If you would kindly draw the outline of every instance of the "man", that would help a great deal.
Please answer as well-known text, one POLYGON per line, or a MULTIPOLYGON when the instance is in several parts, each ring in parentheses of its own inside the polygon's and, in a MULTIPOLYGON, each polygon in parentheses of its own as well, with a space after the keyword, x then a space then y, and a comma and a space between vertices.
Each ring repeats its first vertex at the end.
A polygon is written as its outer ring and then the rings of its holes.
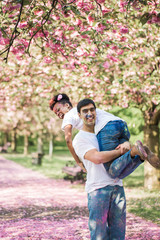
MULTIPOLYGON (((122 180, 116 179, 111 178, 106 171, 103 164, 111 160, 108 156, 108 152, 106 151, 99 152, 99 147, 98 143, 97 138, 94 132, 94 128, 96 119, 96 111, 95 103, 90 99, 84 99, 78 103, 77 110, 78 108, 79 116, 83 121, 83 127, 76 136, 73 141, 73 146, 78 157, 82 160, 85 167, 87 171, 87 179, 86 183, 85 188, 88 194, 89 223, 89 227, 91 235, 91 240, 121 240, 125 239, 126 213, 126 202, 125 195, 123 187, 122 180)), ((141 154, 134 145, 130 151, 131 158, 141 154)), ((115 159, 117 156, 119 150, 115 150, 115 159)))

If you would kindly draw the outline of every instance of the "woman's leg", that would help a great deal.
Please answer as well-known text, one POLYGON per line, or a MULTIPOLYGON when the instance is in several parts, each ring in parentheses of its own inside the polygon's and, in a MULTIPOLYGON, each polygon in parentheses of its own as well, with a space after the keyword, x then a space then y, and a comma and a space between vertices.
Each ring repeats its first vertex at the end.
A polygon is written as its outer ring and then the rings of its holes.
POLYGON ((122 179, 126 177, 132 173, 139 165, 143 163, 143 162, 138 155, 132 158, 129 151, 120 157, 114 160, 110 166, 108 170, 110 177, 114 178, 118 178, 122 179))
MULTIPOLYGON (((99 143, 100 151, 107 151, 115 149, 118 145, 126 141, 129 141, 130 134, 126 123, 120 120, 116 121, 112 121, 106 124, 106 126, 98 133, 97 138, 99 143)), ((127 176, 133 172, 142 162, 138 156, 133 158, 131 158, 130 151, 116 159, 107 163, 103 163, 106 170, 112 178, 123 178, 127 176)))
MULTIPOLYGON (((111 121, 107 123, 104 127, 97 135, 100 151, 109 151, 113 150, 120 144, 126 141, 129 141, 130 134, 126 123, 121 120, 117 120, 115 121, 111 121)), ((105 166, 106 171, 108 171, 110 166, 112 163, 112 161, 111 161, 107 163, 104 163, 104 168, 105 166)))

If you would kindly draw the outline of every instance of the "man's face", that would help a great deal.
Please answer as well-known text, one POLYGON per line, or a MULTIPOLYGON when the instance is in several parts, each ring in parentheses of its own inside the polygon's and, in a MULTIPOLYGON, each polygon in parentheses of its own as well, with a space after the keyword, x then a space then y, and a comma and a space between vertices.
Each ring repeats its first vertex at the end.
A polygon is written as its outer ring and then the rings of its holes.
POLYGON ((60 103, 57 102, 54 106, 53 108, 53 112, 61 119, 63 119, 65 114, 69 111, 69 104, 67 103, 64 104, 60 103))
POLYGON ((84 124, 88 126, 92 126, 95 125, 96 117, 96 110, 93 104, 91 103, 81 108, 80 113, 79 115, 81 119, 82 119, 84 124))

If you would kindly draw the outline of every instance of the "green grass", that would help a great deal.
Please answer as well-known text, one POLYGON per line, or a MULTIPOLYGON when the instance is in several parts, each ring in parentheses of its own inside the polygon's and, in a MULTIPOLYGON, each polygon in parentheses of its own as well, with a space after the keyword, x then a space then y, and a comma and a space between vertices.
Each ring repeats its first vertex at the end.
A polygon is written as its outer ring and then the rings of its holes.
POLYGON ((48 158, 50 157, 48 155, 44 155, 44 156, 42 159, 42 163, 39 167, 39 165, 33 165, 32 163, 32 159, 31 154, 24 156, 23 154, 19 153, 18 154, 14 153, 13 154, 11 153, 3 154, 4 157, 17 163, 27 168, 31 168, 33 170, 38 171, 48 177, 57 179, 59 178, 63 178, 65 174, 63 172, 62 174, 62 169, 66 164, 68 161, 73 160, 69 151, 67 150, 63 150, 62 152, 62 148, 58 148, 58 146, 56 150, 55 150, 52 158, 48 158))
POLYGON ((127 207, 128 211, 136 215, 148 220, 152 220, 151 221, 160 225, 160 206, 159 191, 157 190, 152 191, 141 188, 135 189, 135 188, 129 193, 128 194, 126 189, 126 191, 127 207))
POLYGON ((135 188, 143 187, 144 185, 144 166, 142 163, 134 172, 127 177, 123 179, 123 183, 124 187, 134 188, 137 187, 135 188))
MULTIPOLYGON (((123 182, 126 192, 127 206, 127 210, 132 213, 143 218, 153 221, 155 223, 160 224, 160 195, 158 190, 151 191, 143 188, 144 182, 144 168, 143 163, 129 176, 123 180, 123 182)), ((38 171, 48 177, 57 179, 62 178, 66 175, 62 171, 62 167, 65 166, 68 161, 73 160, 69 151, 64 148, 57 147, 53 154, 53 158, 51 159, 46 154, 43 158, 41 166, 32 165, 31 155, 25 156, 22 154, 3 154, 3 156, 20 164, 27 168, 31 168, 35 171, 38 171)), ((83 184, 77 185, 77 188, 84 188, 83 184)), ((73 187, 76 187, 74 184, 73 187)))
POLYGON ((142 164, 130 175, 124 179, 123 180, 123 184, 126 190, 127 208, 128 212, 130 212, 136 215, 151 221, 160 225, 160 197, 159 190, 149 190, 144 188, 144 165, 142 164))

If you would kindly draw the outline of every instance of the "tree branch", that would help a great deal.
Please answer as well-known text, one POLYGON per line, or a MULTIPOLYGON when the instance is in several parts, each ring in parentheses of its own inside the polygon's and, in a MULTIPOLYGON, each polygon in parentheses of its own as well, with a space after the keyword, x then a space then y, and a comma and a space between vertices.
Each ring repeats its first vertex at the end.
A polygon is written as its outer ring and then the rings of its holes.
POLYGON ((0 54, 1 55, 5 52, 7 51, 7 55, 6 56, 4 59, 6 63, 7 63, 10 50, 10 49, 13 44, 14 40, 18 37, 20 33, 17 31, 17 27, 20 21, 21 16, 23 7, 24 0, 22 0, 21 3, 20 11, 19 14, 17 22, 11 36, 8 48, 4 52, 0 54))
POLYGON ((48 13, 44 16, 41 22, 41 26, 38 27, 38 28, 31 37, 29 41, 28 47, 27 50, 28 55, 29 54, 29 50, 30 48, 31 42, 35 35, 42 29, 43 29, 43 27, 46 23, 48 20, 53 9, 55 8, 58 1, 59 0, 53 0, 51 6, 52 6, 48 13))
POLYGON ((158 61, 154 66, 151 72, 150 73, 150 77, 152 75, 154 71, 158 70, 160 63, 160 61, 158 61))

